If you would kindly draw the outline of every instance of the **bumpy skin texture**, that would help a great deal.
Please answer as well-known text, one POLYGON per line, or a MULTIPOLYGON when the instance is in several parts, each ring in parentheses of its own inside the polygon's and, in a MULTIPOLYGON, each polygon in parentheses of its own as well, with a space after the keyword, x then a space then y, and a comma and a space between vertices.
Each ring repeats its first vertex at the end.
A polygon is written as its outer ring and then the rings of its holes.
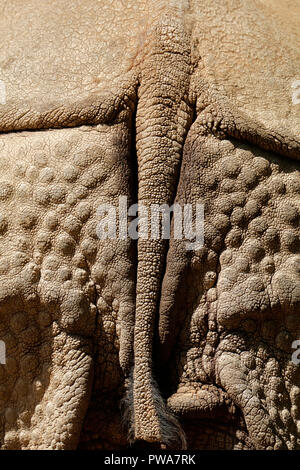
POLYGON ((21 5, 17 0, 2 5, 1 33, 0 66, 6 89, 6 105, 0 105, 0 338, 7 346, 7 365, 0 365, 0 442, 3 449, 127 448, 128 439, 145 448, 149 445, 214 449, 300 449, 300 409, 299 366, 291 363, 292 341, 300 338, 299 303, 299 257, 300 129, 299 106, 292 101, 292 84, 300 70, 299 27, 296 20, 288 21, 292 9, 296 19, 299 8, 294 2, 221 0, 113 2, 33 1, 21 5), (193 252, 186 251, 184 240, 99 240, 96 231, 98 206, 106 202, 118 207, 119 195, 144 205, 203 202, 205 207, 205 247, 193 252), (127 437, 118 406, 123 396, 123 419, 129 430, 127 437))

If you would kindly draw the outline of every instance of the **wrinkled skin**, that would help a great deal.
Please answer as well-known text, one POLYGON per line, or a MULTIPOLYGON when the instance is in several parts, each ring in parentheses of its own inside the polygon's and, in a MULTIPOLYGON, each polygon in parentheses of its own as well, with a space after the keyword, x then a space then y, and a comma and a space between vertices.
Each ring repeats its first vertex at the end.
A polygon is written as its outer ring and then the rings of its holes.
POLYGON ((152 445, 172 448, 215 449, 300 449, 300 367, 291 362, 292 342, 300 338, 299 299, 300 106, 292 101, 292 83, 299 78, 299 6, 287 0, 217 0, 109 2, 63 0, 23 3, 17 0, 1 4, 0 78, 6 85, 6 104, 0 105, 0 339, 6 343, 7 362, 0 366, 0 443, 2 449, 126 449, 129 441, 145 449, 152 445), (205 246, 195 251, 186 251, 184 240, 100 240, 97 236, 97 207, 105 202, 118 206, 119 195, 144 205, 203 202, 205 210, 205 246), (123 427, 118 403, 123 398, 123 427))

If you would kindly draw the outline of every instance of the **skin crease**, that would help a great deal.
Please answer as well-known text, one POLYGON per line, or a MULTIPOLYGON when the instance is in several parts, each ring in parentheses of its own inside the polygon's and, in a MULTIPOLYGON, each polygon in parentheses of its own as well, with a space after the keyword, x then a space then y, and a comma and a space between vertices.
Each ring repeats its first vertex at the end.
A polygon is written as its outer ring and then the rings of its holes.
POLYGON ((128 439, 146 448, 151 444, 177 448, 299 448, 299 371, 290 361, 292 340, 299 338, 299 267, 299 134, 300 128, 299 105, 293 105, 291 85, 299 70, 299 28, 286 20, 294 4, 281 8, 276 1, 192 1, 118 3, 78 2, 28 2, 25 7, 15 0, 3 8, 3 39, 9 43, 0 53, 1 80, 7 85, 6 105, 0 105, 0 146, 2 169, 0 185, 0 333, 7 346, 8 363, 0 371, 0 393, 1 447, 7 449, 125 448, 129 444, 116 407, 124 395, 124 421, 129 430, 128 439), (98 240, 96 232, 98 205, 109 202, 117 207, 120 194, 144 205, 204 202, 206 218, 205 248, 193 253, 186 251, 183 242, 155 240, 98 240), (30 35, 26 23, 33 24, 30 35))

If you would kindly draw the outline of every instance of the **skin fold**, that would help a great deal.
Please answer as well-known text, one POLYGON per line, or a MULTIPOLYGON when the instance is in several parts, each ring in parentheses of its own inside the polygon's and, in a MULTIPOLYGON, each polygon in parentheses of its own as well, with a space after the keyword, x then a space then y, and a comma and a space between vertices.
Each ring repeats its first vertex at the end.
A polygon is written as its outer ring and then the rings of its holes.
POLYGON ((299 367, 291 362, 291 342, 300 338, 299 307, 299 257, 300 127, 299 104, 294 104, 292 83, 299 78, 299 24, 288 21, 291 8, 300 17, 294 2, 221 0, 212 3, 203 0, 116 2, 45 1, 42 5, 34 0, 24 5, 17 0, 2 5, 0 71, 6 86, 6 103, 0 106, 0 339, 6 343, 7 363, 0 370, 0 442, 2 449, 120 449, 132 444, 146 448, 152 444, 169 448, 218 448, 299 449, 300 412, 299 367), (99 240, 96 234, 98 205, 108 203, 118 207, 118 197, 126 195, 130 204, 136 202, 149 208, 153 204, 205 204, 205 246, 195 251, 186 251, 184 240, 99 240), (118 404, 122 398, 123 428, 118 404))

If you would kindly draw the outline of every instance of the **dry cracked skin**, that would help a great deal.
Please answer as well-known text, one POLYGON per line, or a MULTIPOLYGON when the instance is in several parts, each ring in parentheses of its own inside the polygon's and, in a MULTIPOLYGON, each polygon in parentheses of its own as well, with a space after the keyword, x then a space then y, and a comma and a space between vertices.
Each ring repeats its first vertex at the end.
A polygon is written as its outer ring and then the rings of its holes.
POLYGON ((292 361, 292 343, 300 338, 299 228, 300 208, 300 106, 296 86, 300 77, 300 7, 290 0, 228 0, 128 1, 31 0, 25 3, 13 0, 0 6, 0 77, 5 96, 0 105, 0 339, 6 345, 6 364, 0 364, 0 445, 2 449, 124 449, 131 445, 146 449, 153 447, 200 449, 300 449, 300 366, 292 361), (204 247, 188 252, 184 240, 99 239, 96 229, 99 218, 96 210, 102 203, 118 206, 119 196, 127 196, 129 204, 203 204, 205 213, 204 247))

